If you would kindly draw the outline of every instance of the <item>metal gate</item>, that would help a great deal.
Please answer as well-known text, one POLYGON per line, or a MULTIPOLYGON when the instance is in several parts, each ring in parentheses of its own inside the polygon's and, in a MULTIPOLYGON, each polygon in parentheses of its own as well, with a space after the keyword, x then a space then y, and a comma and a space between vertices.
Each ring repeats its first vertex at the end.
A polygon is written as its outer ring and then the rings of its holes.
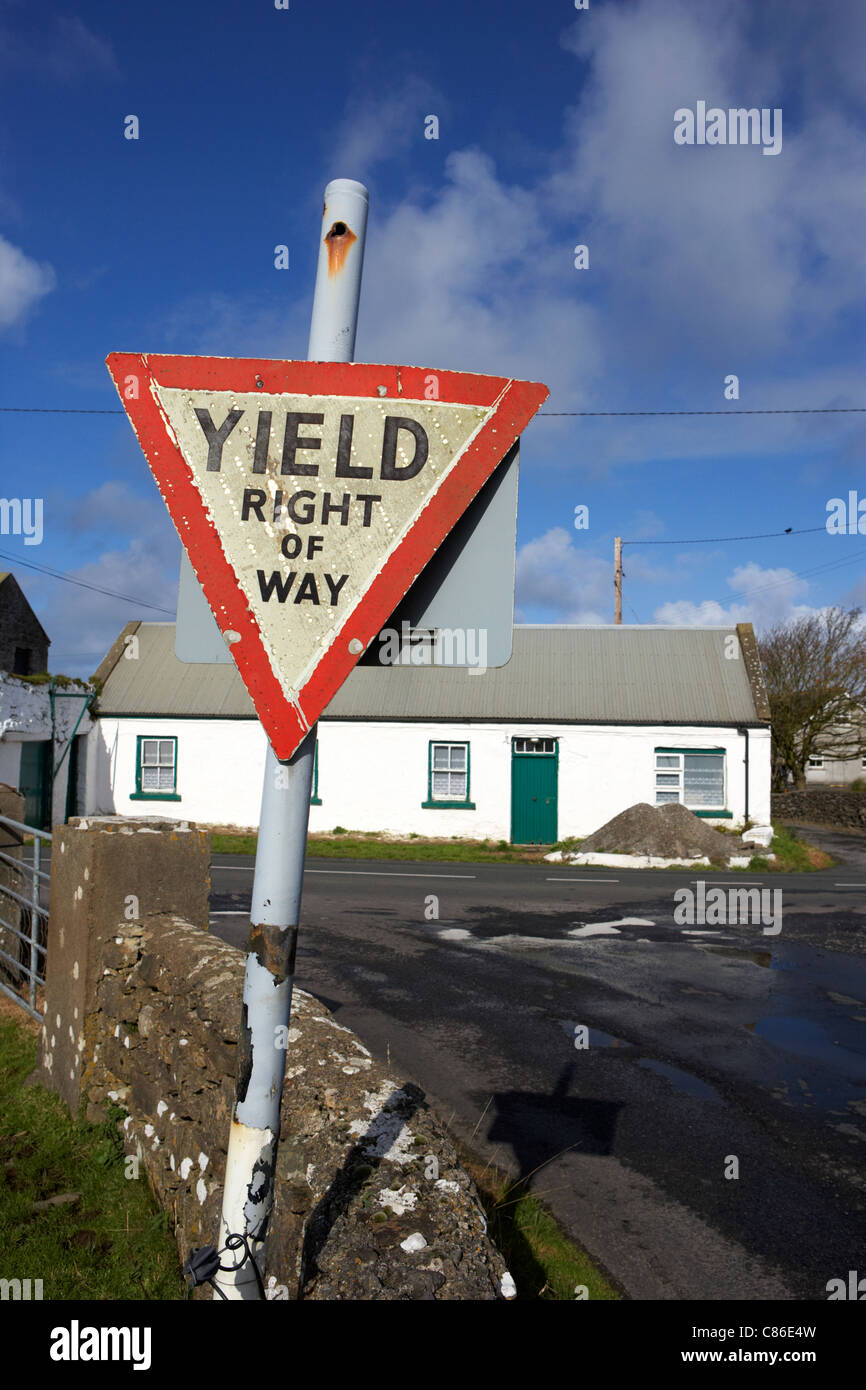
POLYGON ((0 815, 0 863, 5 867, 0 876, 0 974, 0 989, 40 1022, 43 1016, 37 1008, 37 988, 45 985, 46 930, 49 908, 40 899, 46 895, 41 890, 49 884, 49 873, 43 869, 43 843, 51 844, 51 833, 0 815), (33 847, 32 863, 23 858, 24 837, 32 837, 33 847))

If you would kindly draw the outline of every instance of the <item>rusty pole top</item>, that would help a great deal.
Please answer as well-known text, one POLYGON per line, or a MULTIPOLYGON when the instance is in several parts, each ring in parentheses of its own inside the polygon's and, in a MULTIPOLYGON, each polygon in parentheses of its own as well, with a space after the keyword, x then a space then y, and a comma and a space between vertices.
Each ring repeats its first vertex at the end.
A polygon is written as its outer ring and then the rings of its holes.
POLYGON ((326 185, 316 283, 307 356, 310 361, 348 362, 353 360, 369 199, 368 191, 364 185, 352 179, 334 179, 326 185))

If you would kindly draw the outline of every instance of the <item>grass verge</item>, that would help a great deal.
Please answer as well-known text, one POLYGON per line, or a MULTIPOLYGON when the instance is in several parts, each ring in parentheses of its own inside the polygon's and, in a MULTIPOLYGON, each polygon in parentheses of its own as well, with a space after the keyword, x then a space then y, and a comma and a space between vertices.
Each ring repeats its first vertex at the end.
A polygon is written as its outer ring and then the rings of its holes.
MULTIPOLYGON (((328 835, 312 834, 307 837, 307 854, 308 858, 323 857, 362 859, 467 862, 543 862, 543 855, 548 847, 515 846, 503 841, 468 840, 455 838, 447 840, 425 839, 419 836, 402 839, 390 839, 371 834, 347 831, 328 835)), ((212 854, 256 854, 256 834, 241 834, 218 831, 212 834, 212 854)))
POLYGON ((43 1280, 43 1299, 130 1300, 170 1300, 184 1298, 184 1287, 168 1214, 161 1210, 151 1192, 141 1162, 137 1181, 124 1175, 128 1165, 116 1123, 119 1111, 100 1127, 72 1118, 58 1095, 38 1085, 24 1086, 36 1063, 37 1039, 28 1022, 20 1022, 4 1009, 0 1015, 0 1278, 43 1280), (70 1198, 39 1210, 34 1205, 65 1196, 70 1198))
POLYGON ((476 1184, 487 1217, 489 1235, 502 1254, 516 1284, 518 1301, 574 1301, 577 1297, 606 1301, 619 1300, 622 1296, 582 1249, 567 1239, 541 1201, 526 1189, 526 1179, 517 1181, 478 1158, 458 1142, 457 1147, 460 1162, 476 1184))
MULTIPOLYGON (((545 856, 552 849, 570 853, 578 852, 581 841, 574 837, 557 842, 554 846, 526 846, 510 844, 504 841, 458 839, 426 839, 415 834, 403 839, 391 838, 372 832, 351 832, 338 827, 329 834, 308 835, 307 857, 480 863, 511 862, 545 864, 545 856)), ((772 861, 760 854, 754 855, 747 866, 738 870, 720 862, 703 868, 701 872, 809 872, 832 867, 835 862, 830 855, 805 843, 788 827, 778 826, 770 847, 776 858, 772 861)), ((212 853, 256 855, 257 835, 218 828, 212 832, 212 853)), ((691 866, 674 866, 685 871, 691 866)))
POLYGON ((770 849, 776 856, 775 863, 768 867, 789 872, 809 872, 831 867, 837 862, 829 854, 802 841, 790 827, 776 826, 770 849))

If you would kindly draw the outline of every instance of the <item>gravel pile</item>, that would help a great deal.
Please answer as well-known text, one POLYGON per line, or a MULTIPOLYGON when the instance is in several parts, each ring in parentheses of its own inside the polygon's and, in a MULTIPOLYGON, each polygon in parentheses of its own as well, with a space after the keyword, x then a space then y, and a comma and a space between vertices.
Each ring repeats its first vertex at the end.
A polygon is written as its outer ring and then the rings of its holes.
POLYGON ((726 862, 731 855, 752 854, 753 847, 744 845, 740 838, 721 834, 678 802, 658 807, 645 803, 638 803, 619 814, 581 842, 580 853, 617 853, 688 859, 704 856, 710 859, 726 862))

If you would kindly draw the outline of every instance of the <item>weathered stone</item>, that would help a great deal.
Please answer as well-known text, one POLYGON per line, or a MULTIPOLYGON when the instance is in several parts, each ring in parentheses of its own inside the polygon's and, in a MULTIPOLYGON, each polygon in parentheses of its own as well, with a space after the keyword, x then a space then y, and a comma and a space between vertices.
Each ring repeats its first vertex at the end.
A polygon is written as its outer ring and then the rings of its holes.
POLYGON ((811 824, 866 829, 866 795, 857 792, 813 786, 802 790, 793 789, 782 793, 773 793, 771 799, 771 815, 774 822, 799 821, 811 824))
POLYGON ((103 947, 102 966, 110 970, 130 969, 137 963, 140 953, 140 934, 133 936, 125 936, 115 939, 103 947))
MULTIPOLYGON (((485 1234, 485 1221, 472 1182, 458 1166, 454 1147, 417 1085, 397 1084, 320 1002, 296 989, 287 1058, 273 1213, 264 1258, 265 1273, 294 1298, 414 1300, 497 1299, 504 1262, 485 1234), (400 1243, 420 1234, 426 1246, 404 1250, 400 1243)), ((85 941, 81 917, 73 917, 81 991, 62 1003, 79 1008, 72 1041, 79 1056, 82 1092, 93 1115, 121 1102, 128 1111, 123 1127, 126 1151, 140 1155, 157 1198, 173 1213, 179 1255, 185 1259, 192 1246, 212 1243, 217 1233, 228 1136, 234 1096, 244 955, 173 913, 143 915, 139 921, 118 928, 115 903, 104 911, 105 930, 92 923, 85 941)))

